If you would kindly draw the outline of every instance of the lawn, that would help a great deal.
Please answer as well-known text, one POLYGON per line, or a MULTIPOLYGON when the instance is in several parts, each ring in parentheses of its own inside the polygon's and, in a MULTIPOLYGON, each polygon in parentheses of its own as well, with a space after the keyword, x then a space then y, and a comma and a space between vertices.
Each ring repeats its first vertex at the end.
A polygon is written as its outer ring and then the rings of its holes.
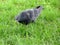
POLYGON ((59 0, 0 0, 0 45, 60 45, 60 4, 59 0), (26 25, 16 22, 15 17, 17 14, 24 10, 36 7, 37 5, 41 5, 45 8, 44 9, 41 14, 37 19, 35 22, 36 23, 31 23, 28 25, 26 25))

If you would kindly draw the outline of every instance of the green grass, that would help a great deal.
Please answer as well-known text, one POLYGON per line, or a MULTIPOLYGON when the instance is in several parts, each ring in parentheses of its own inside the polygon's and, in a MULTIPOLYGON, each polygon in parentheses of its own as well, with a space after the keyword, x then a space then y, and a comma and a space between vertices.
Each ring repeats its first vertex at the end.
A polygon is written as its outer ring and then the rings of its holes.
POLYGON ((59 0, 0 0, 0 45, 60 45, 60 4, 59 0), (37 6, 37 5, 41 5, 45 8, 44 9, 41 14, 42 15, 38 17, 35 23, 31 23, 28 25, 27 26, 20 23, 16 22, 15 17, 17 14, 23 10, 33 8, 37 6))

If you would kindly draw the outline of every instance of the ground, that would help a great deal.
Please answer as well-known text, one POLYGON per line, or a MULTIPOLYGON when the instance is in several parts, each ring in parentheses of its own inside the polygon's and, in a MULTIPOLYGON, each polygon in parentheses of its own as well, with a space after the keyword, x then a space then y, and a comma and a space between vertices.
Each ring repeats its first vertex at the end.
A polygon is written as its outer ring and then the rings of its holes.
POLYGON ((0 0, 0 45, 60 45, 60 4, 59 0, 0 0), (20 23, 19 23, 15 20, 15 16, 19 14, 17 13, 19 13, 24 10, 27 9, 33 8, 37 6, 38 5, 40 5, 44 7, 44 9, 41 13, 41 14, 37 19, 35 22, 36 23, 31 23, 28 25, 24 25, 20 23))

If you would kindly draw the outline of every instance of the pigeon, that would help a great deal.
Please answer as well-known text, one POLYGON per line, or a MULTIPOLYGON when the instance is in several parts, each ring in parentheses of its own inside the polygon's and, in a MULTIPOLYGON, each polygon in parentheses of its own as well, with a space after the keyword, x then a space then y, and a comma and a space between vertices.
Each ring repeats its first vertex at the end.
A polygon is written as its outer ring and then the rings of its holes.
POLYGON ((40 15, 43 8, 42 6, 38 6, 36 7, 31 9, 27 9, 18 14, 15 18, 17 21, 18 22, 26 25, 32 22, 36 22, 35 21, 39 15, 40 15))

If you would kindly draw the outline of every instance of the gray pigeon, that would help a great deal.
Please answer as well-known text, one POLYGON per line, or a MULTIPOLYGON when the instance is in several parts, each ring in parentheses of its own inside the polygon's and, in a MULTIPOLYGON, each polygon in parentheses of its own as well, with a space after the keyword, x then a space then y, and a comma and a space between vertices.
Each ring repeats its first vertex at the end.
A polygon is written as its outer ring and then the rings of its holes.
POLYGON ((15 19, 20 23, 26 24, 26 25, 30 23, 30 22, 34 22, 39 15, 40 15, 43 8, 42 6, 38 6, 35 8, 22 11, 18 16, 17 15, 15 19))

